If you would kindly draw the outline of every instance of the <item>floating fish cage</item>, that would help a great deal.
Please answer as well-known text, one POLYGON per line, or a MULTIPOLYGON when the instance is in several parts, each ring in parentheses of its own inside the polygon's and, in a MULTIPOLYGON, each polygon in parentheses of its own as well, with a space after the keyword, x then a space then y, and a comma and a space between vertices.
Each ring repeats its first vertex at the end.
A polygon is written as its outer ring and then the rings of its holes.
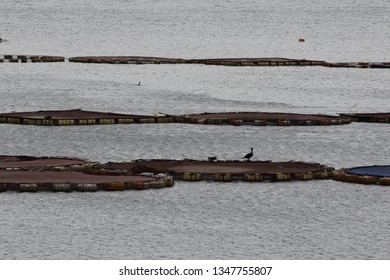
POLYGON ((342 125, 351 123, 351 118, 345 117, 326 115, 304 114, 285 113, 275 112, 222 112, 220 113, 212 113, 188 114, 174 117, 175 122, 182 123, 213 125, 230 125, 239 126, 244 125, 265 126, 269 125, 278 126, 301 126, 324 125, 342 125))
POLYGON ((363 122, 386 123, 390 123, 390 113, 388 112, 386 113, 354 113, 344 114, 340 114, 341 117, 349 118, 354 122, 363 122))
POLYGON ((1 113, 0 116, 0 123, 16 124, 23 125, 61 126, 78 125, 98 125, 121 124, 136 124, 159 123, 169 123, 173 122, 173 118, 169 116, 152 115, 137 115, 113 113, 109 112, 86 111, 79 109, 73 109, 71 110, 44 110, 32 112, 23 112, 1 113))
POLYGON ((296 161, 281 162, 263 161, 221 161, 215 160, 211 161, 189 160, 174 160, 157 159, 153 160, 140 160, 125 162, 111 162, 101 165, 100 172, 110 173, 114 170, 123 174, 137 174, 145 172, 161 172, 170 174, 175 179, 187 181, 203 181, 201 180, 224 182, 239 181, 254 182, 271 181, 278 182, 296 180, 303 181, 317 179, 331 179, 333 174, 334 168, 317 163, 312 163, 296 161))
POLYGON ((183 123, 213 125, 228 125, 239 126, 243 125, 264 126, 270 125, 279 126, 303 126, 326 125, 338 125, 349 124, 352 118, 348 116, 337 116, 325 115, 263 112, 232 112, 210 113, 175 115, 162 114, 148 115, 140 115, 124 114, 108 112, 86 111, 79 109, 73 109, 71 110, 44 110, 32 112, 22 112, 0 113, 0 123, 27 125, 58 126, 81 125, 97 125, 120 124, 176 123, 183 123))
POLYGON ((390 165, 375 165, 371 166, 363 166, 344 169, 339 170, 334 172, 333 177, 334 180, 353 183, 372 185, 377 185, 390 186, 390 165))

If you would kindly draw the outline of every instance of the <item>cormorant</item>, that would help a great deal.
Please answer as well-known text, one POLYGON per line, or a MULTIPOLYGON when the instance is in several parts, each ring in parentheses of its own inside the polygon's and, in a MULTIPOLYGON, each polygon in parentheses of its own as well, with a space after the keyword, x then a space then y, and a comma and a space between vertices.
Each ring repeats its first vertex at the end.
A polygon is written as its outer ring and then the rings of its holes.
POLYGON ((210 156, 212 157, 208 157, 208 161, 213 162, 217 160, 217 157, 215 156, 210 156))
POLYGON ((251 152, 245 155, 243 158, 246 158, 249 162, 250 159, 253 155, 253 148, 251 148, 251 152))

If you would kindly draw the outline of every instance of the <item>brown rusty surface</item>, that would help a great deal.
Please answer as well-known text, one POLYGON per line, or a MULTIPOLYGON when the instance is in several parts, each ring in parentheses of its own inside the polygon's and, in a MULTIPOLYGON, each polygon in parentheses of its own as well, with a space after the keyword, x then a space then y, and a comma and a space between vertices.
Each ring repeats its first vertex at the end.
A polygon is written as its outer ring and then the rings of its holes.
POLYGON ((295 173, 316 172, 324 170, 324 166, 315 163, 293 162, 294 161, 286 162, 256 161, 223 161, 211 162, 207 161, 185 160, 139 160, 134 162, 116 163, 108 163, 103 165, 104 168, 109 169, 126 170, 134 174, 145 172, 178 173, 195 173, 212 174, 227 173, 234 174, 257 173, 261 174, 280 173, 295 173))
POLYGON ((56 183, 95 184, 104 183, 127 182, 147 182, 154 181, 157 179, 152 177, 142 176, 121 176, 99 175, 95 175, 79 173, 71 171, 0 171, 0 183, 13 183, 17 184, 24 183, 56 183))
POLYGON ((85 119, 108 118, 112 119, 127 118, 151 118, 154 116, 134 115, 126 114, 122 114, 107 112, 86 111, 79 109, 74 109, 70 110, 48 110, 32 112, 23 112, 1 113, 0 117, 9 117, 28 118, 41 119, 45 119, 45 117, 50 117, 53 119, 85 119))
POLYGON ((228 112, 224 113, 211 113, 193 114, 185 115, 185 117, 199 119, 222 119, 241 120, 245 121, 258 120, 317 120, 332 119, 336 119, 336 116, 320 115, 303 114, 285 113, 259 112, 228 112))
POLYGON ((23 156, 0 156, 0 168, 31 167, 46 167, 61 166, 78 165, 86 163, 85 161, 80 159, 62 158, 43 158, 23 156))

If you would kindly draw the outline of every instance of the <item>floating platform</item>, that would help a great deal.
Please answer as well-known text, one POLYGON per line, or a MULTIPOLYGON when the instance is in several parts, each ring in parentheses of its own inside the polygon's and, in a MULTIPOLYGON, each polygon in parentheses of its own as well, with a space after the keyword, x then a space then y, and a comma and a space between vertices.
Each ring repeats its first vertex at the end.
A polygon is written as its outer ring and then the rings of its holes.
POLYGON ((91 63, 126 64, 171 64, 188 63, 188 60, 184 59, 176 58, 150 57, 140 56, 81 56, 79 57, 70 57, 68 62, 85 63, 91 63))
POLYGON ((346 116, 344 117, 325 115, 296 114, 288 113, 252 112, 233 112, 192 114, 180 115, 140 115, 122 114, 107 112, 86 111, 79 109, 72 110, 63 110, 24 112, 0 113, 0 123, 18 124, 27 125, 41 125, 52 126, 114 124, 160 123, 183 123, 202 124, 225 125, 253 125, 257 126, 276 125, 282 126, 299 125, 333 125, 350 124, 351 118, 346 116))
POLYGON ((118 176, 104 175, 98 175, 88 174, 66 170, 67 171, 49 171, 51 170, 39 171, 28 170, 22 171, 16 171, 0 170, 0 191, 11 191, 30 192, 47 191, 64 192, 79 191, 86 192, 103 190, 108 191, 141 190, 152 188, 160 188, 174 186, 173 178, 166 174, 154 175, 118 176))
POLYGON ((376 165, 372 166, 363 166, 339 170, 334 172, 333 179, 339 181, 355 183, 366 184, 377 184, 386 186, 390 186, 390 165, 385 165, 379 166, 376 165))
POLYGON ((174 182, 172 177, 167 174, 140 174, 135 175, 102 174, 104 175, 91 174, 91 170, 99 168, 100 164, 94 161, 73 158, 53 157, 42 157, 20 156, 0 155, 0 191, 14 190, 27 192, 48 191, 76 191, 121 190, 157 188, 168 187, 173 186, 174 182))
POLYGON ((32 62, 34 63, 37 62, 65 62, 65 57, 61 56, 54 56, 34 55, 0 55, 0 62, 24 63, 32 62))
POLYGON ((221 58, 199 59, 166 58, 160 57, 130 56, 84 56, 80 57, 73 57, 69 58, 69 62, 88 63, 98 63, 121 64, 197 64, 213 65, 236 66, 322 66, 327 62, 323 61, 300 59, 294 59, 274 57, 266 58, 221 58))
POLYGON ((147 172, 154 173, 165 173, 169 174, 175 179, 179 179, 189 181, 195 181, 206 180, 227 182, 234 181, 251 181, 255 182, 268 181, 312 180, 313 179, 331 179, 334 168, 320 164, 294 161, 284 162, 258 161, 209 161, 187 160, 175 160, 155 159, 153 160, 139 160, 128 162, 111 162, 101 165, 99 172, 107 173, 138 174, 147 172))
POLYGON ((275 125, 282 126, 299 125, 303 126, 314 125, 336 125, 349 124, 352 120, 348 117, 344 117, 325 115, 296 114, 290 113, 253 112, 227 112, 225 113, 213 113, 191 114, 179 116, 175 116, 175 122, 184 123, 202 124, 225 125, 253 125, 258 126, 275 125))
POLYGON ((332 63, 326 62, 323 66, 327 67, 338 68, 381 68, 383 69, 388 68, 386 69, 390 68, 390 62, 336 62, 332 63))
POLYGON ((61 62, 88 63, 121 64, 196 64, 211 65, 234 66, 319 66, 337 68, 390 68, 390 62, 327 62, 323 60, 295 59, 279 57, 247 58, 200 58, 194 59, 172 58, 141 56, 82 56, 66 58, 62 56, 24 55, 0 55, 0 62, 12 62, 16 63, 39 62, 61 62))
POLYGON ((320 60, 294 59, 277 57, 266 57, 264 58, 220 58, 198 59, 189 59, 187 63, 196 64, 214 65, 235 66, 324 66, 327 62, 320 60))
POLYGON ((160 123, 173 122, 172 118, 168 116, 133 115, 129 114, 122 114, 106 112, 86 111, 79 109, 74 109, 70 110, 59 110, 28 112, 23 112, 1 113, 0 116, 0 123, 20 124, 27 125, 42 125, 53 126, 74 125, 121 124, 146 123, 160 123))
POLYGON ((313 66, 353 68, 390 68, 390 62, 327 62, 323 60, 294 59, 278 57, 248 58, 206 58, 193 59, 171 58, 156 57, 134 56, 82 56, 78 57, 73 57, 69 58, 69 62, 86 63, 98 63, 121 64, 197 64, 212 65, 235 66, 313 66))
POLYGON ((389 112, 387 113, 356 113, 344 114, 340 114, 341 117, 349 118, 354 122, 367 122, 386 123, 390 123, 390 114, 389 112))
POLYGON ((97 163, 95 162, 76 158, 58 157, 42 157, 22 156, 18 156, 0 155, 0 170, 44 170, 54 170, 77 169, 88 169, 93 167, 97 163))

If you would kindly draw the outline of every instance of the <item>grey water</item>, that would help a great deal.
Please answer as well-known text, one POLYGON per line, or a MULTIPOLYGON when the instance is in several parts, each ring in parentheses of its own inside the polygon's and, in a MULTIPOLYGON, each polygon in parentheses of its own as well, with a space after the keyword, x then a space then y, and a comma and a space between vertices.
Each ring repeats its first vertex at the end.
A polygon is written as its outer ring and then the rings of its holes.
MULTIPOLYGON (((0 259, 390 259, 390 188, 317 180, 302 182, 274 183, 191 183, 177 181, 173 188, 141 191, 82 193, 25 193, 5 192, 0 194, 0 259)), ((0 54, 32 54, 74 56, 83 55, 143 55, 190 58, 215 57, 282 57, 315 59, 331 61, 389 61, 390 39, 388 34, 390 1, 175 1, 10 1, 0 0, 0 33, 5 41, 0 43, 0 54)), ((311 67, 232 67, 197 65, 111 65, 60 63, 24 64, 0 63, 0 112, 82 108, 88 110, 142 114, 166 113, 171 114, 237 111, 252 111, 333 114, 355 112, 388 112, 390 107, 390 76, 387 69, 358 69, 311 67)), ((254 147, 254 160, 298 160, 322 163, 336 168, 389 164, 389 124, 353 123, 349 125, 300 127, 202 126, 187 124, 152 124, 75 127, 46 127, 0 124, 0 154, 43 156, 64 156, 88 158, 102 162, 145 158, 204 159, 213 154, 222 160, 239 159, 254 147)))

